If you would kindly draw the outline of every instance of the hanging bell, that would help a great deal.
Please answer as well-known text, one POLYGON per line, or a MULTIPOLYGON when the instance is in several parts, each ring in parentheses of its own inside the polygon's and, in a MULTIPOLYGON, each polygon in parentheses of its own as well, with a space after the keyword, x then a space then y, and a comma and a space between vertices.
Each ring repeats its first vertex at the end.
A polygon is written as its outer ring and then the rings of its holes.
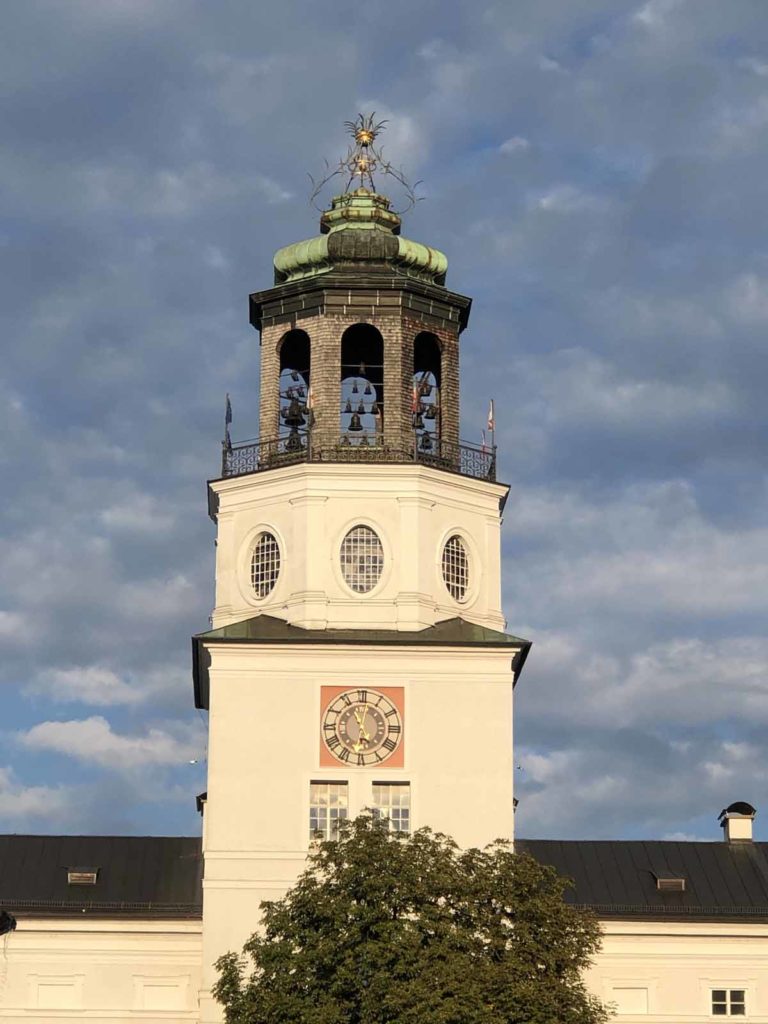
POLYGON ((358 404, 356 412, 361 415, 364 415, 366 411, 365 408, 364 404, 362 400, 360 400, 358 404))
POLYGON ((426 407, 424 415, 426 419, 431 420, 436 419, 437 411, 435 404, 431 404, 426 407))
POLYGON ((361 361, 359 369, 359 374, 364 377, 366 374, 366 368, 365 363, 361 361))
POLYGON ((298 397, 301 398, 305 398, 306 396, 306 392, 304 387, 299 387, 298 390, 298 397))
POLYGON ((359 392, 357 381, 357 379, 356 378, 353 382, 352 390, 352 394, 358 394, 359 392))
POLYGON ((303 448, 301 437, 298 431, 297 427, 293 427, 288 437, 286 444, 286 450, 290 452, 295 452, 300 450, 303 448))
POLYGON ((365 446, 369 446, 368 436, 364 434, 360 440, 360 444, 359 445, 360 447, 365 446))
POLYGON ((348 398, 345 405, 344 410, 345 414, 351 414, 353 410, 352 411, 352 407, 350 399, 348 398))
POLYGON ((432 391, 432 385, 429 383, 422 383, 420 387, 420 394, 426 397, 430 396, 432 391))
POLYGON ((299 380, 299 375, 297 371, 292 369, 291 374, 291 378, 294 382, 298 382, 299 380))
POLYGON ((380 413, 378 402, 372 402, 370 409, 370 414, 377 417, 380 413))
POLYGON ((428 452, 432 450, 433 445, 431 437, 429 433, 425 431, 421 438, 420 445, 420 449, 425 452, 428 452))
POLYGON ((353 413, 351 419, 350 424, 348 429, 352 432, 359 432, 363 430, 363 427, 361 423, 360 416, 358 413, 353 413))
POLYGON ((346 435, 342 435, 340 442, 341 446, 348 446, 350 445, 350 441, 347 435, 345 434, 346 435))
POLYGON ((373 393, 373 391, 370 382, 366 382, 366 386, 363 392, 365 396, 370 397, 373 393))
POLYGON ((415 414, 414 421, 413 425, 416 430, 424 430, 424 424, 421 412, 420 411, 415 414))
POLYGON ((292 397, 289 407, 283 413, 284 422, 287 426, 294 427, 298 427, 304 425, 305 421, 302 412, 301 406, 297 399, 292 397))

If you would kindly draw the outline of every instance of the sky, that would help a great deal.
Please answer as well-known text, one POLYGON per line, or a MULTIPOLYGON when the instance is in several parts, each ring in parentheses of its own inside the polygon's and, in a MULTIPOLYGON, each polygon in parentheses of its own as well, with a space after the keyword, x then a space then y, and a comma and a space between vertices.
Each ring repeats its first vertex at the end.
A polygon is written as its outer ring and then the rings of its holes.
POLYGON ((768 840, 768 546, 766 453, 768 449, 768 4, 763 0, 368 0, 65 0, 5 0, 0 45, 1 316, 0 424, 0 832, 197 834, 194 797, 205 785, 205 720, 192 706, 189 636, 206 628, 213 601, 214 529, 206 514, 205 480, 217 476, 225 393, 232 394, 235 438, 257 433, 258 334, 248 325, 247 293, 270 286, 273 251, 317 232, 308 179, 347 147, 342 124, 363 109, 390 120, 382 142, 388 158, 424 184, 403 233, 447 252, 449 288, 474 297, 470 326, 462 337, 462 436, 478 442, 490 397, 495 397, 500 478, 512 484, 504 522, 504 605, 510 631, 535 643, 516 692, 517 831, 536 838, 721 838, 716 815, 735 799, 757 805, 756 834, 768 840))

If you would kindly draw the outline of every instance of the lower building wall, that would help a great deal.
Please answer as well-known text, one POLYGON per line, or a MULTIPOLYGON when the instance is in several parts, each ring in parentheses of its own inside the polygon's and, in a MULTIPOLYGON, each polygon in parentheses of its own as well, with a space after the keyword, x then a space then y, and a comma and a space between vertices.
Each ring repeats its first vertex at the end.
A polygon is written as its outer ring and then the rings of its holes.
POLYGON ((743 991, 745 1012, 734 1016, 754 1022, 768 1022, 768 923, 612 921, 602 921, 603 946, 587 977, 589 988, 605 1002, 614 1005, 616 1020, 632 1024, 636 1021, 691 1022, 709 1022, 721 1016, 713 1014, 712 995, 713 990, 743 991))
MULTIPOLYGON (((201 921, 162 921, 20 918, 17 931, 0 938, 0 1021, 56 1021, 151 1022, 198 1022, 202 1020, 221 1020, 221 1009, 203 992, 203 1007, 199 1002, 203 956, 201 921)), ((613 1005, 616 1021, 634 1024, 641 1022, 712 1024, 712 991, 744 992, 744 1014, 726 1014, 762 1024, 768 1024, 768 923, 614 921, 602 921, 603 945, 587 976, 588 987, 602 1000, 613 1005)))
POLYGON ((100 1021, 113 1023, 125 1021, 163 1022, 168 1023, 198 1021, 201 962, 201 920, 84 919, 19 918, 17 930, 0 938, 0 1021, 100 1021))

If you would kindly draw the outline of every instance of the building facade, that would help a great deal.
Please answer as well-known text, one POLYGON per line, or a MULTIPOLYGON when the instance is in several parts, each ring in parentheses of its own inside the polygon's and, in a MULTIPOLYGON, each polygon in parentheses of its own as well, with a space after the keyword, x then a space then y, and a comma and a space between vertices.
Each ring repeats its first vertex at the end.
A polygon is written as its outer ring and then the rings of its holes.
MULTIPOLYGON (((405 239, 388 199, 372 188, 370 130, 360 121, 350 155, 359 183, 335 197, 321 218, 320 235, 277 251, 273 287, 250 295, 250 317, 261 338, 260 438, 252 442, 223 442, 221 473, 209 483, 209 512, 216 526, 216 587, 211 629, 193 638, 194 703, 209 712, 208 788, 200 799, 203 839, 14 836, 0 840, 0 938, 0 1018, 10 1020, 221 1021, 220 1009, 211 996, 217 957, 240 948, 258 924, 260 901, 281 896, 296 879, 317 836, 332 836, 336 821, 370 808, 404 831, 428 825, 468 847, 514 836, 513 696, 530 644, 507 632, 501 606, 501 521, 509 487, 496 480, 496 448, 460 441, 460 349, 472 302, 446 288, 447 259, 433 247, 405 239)), ((699 1021, 730 1014, 768 1023, 768 866, 763 845, 751 842, 752 807, 740 803, 725 813, 725 843, 557 843, 520 839, 516 845, 575 879, 572 902, 593 906, 604 922, 604 946, 588 982, 625 1020, 699 1021)))

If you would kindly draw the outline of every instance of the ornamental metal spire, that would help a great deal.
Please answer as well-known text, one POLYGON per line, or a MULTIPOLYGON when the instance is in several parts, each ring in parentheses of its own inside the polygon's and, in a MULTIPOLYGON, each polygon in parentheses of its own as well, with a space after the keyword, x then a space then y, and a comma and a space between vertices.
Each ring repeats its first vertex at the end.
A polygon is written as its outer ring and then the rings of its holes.
POLYGON ((375 145, 377 138, 384 130, 388 122, 384 120, 376 122, 375 112, 368 115, 359 113, 354 121, 345 121, 345 127, 353 140, 348 149, 346 156, 340 159, 338 165, 332 170, 326 161, 329 172, 317 182, 310 176, 313 186, 310 202, 317 207, 315 201, 326 184, 338 175, 347 178, 344 193, 349 193, 357 180, 355 188, 376 193, 374 173, 379 171, 382 175, 393 177, 405 190, 407 202, 404 212, 412 207, 419 200, 414 191, 421 182, 410 185, 403 173, 384 158, 380 146, 375 145))

